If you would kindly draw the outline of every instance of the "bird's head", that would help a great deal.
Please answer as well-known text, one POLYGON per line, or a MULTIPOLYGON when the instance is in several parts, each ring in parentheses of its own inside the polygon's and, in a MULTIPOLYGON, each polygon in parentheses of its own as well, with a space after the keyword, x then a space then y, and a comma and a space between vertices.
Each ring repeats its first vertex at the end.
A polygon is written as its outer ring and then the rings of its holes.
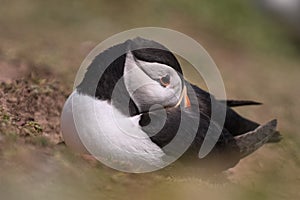
POLYGON ((153 105, 159 105, 164 108, 175 107, 181 105, 189 106, 189 100, 187 95, 185 83, 180 65, 174 54, 165 47, 157 42, 140 38, 136 38, 114 46, 98 55, 93 61, 89 67, 82 82, 77 88, 79 92, 94 96, 99 99, 112 101, 114 94, 118 96, 114 99, 120 109, 124 109, 124 104, 121 103, 122 99, 129 97, 130 101, 129 110, 135 109, 132 115, 144 112, 148 112, 153 105), (118 58, 113 60, 114 54, 121 54, 118 58))
POLYGON ((189 106, 189 102, 185 87, 184 80, 181 73, 182 73, 180 68, 180 72, 175 69, 180 65, 172 53, 171 59, 175 59, 172 61, 179 64, 175 68, 169 63, 173 62, 165 63, 159 62, 159 60, 155 60, 156 54, 152 55, 152 61, 146 61, 141 59, 144 53, 149 54, 154 51, 158 51, 161 55, 156 56, 163 56, 165 50, 155 49, 141 49, 143 50, 138 50, 127 53, 125 62, 124 71, 124 81, 126 88, 132 99, 138 108, 140 112, 144 112, 149 110, 151 106, 155 105, 159 105, 162 107, 176 107, 182 102, 187 106, 189 106))

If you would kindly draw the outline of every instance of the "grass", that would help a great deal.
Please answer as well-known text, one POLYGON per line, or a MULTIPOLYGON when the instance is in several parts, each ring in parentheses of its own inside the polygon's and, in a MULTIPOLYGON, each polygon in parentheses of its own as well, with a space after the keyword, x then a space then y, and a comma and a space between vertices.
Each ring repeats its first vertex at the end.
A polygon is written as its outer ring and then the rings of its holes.
POLYGON ((212 32, 224 40, 228 40, 232 42, 235 42, 244 47, 248 48, 253 51, 259 51, 259 53, 270 54, 279 54, 283 53, 287 55, 297 55, 297 50, 295 45, 289 40, 285 31, 278 26, 274 21, 267 18, 267 15, 260 11, 254 1, 247 1, 232 0, 226 1, 215 1, 205 0, 184 2, 180 0, 175 1, 168 1, 168 3, 172 5, 181 13, 185 13, 193 19, 193 23, 201 24, 207 28, 212 32))
MULTIPOLYGON (((71 87, 77 69, 88 52, 99 42, 117 32, 139 26, 161 26, 175 29, 191 36, 202 43, 215 60, 222 74, 229 98, 252 99, 264 102, 264 106, 239 109, 238 111, 246 116, 261 122, 275 118, 279 118, 279 128, 285 138, 280 144, 268 145, 242 161, 223 182, 223 175, 215 177, 215 182, 204 180, 191 169, 190 176, 182 176, 169 169, 155 173, 141 175, 123 174, 107 168, 99 164, 92 164, 62 148, 48 149, 49 143, 45 137, 32 137, 34 146, 18 141, 16 134, 12 134, 4 143, 0 141, 0 197, 4 199, 144 199, 197 199, 201 198, 214 199, 299 199, 300 163, 299 151, 300 141, 298 126, 300 120, 299 61, 299 51, 294 43, 287 37, 287 33, 277 24, 263 15, 248 1, 230 0, 226 1, 196 0, 186 1, 176 0, 158 1, 130 1, 114 2, 106 0, 70 1, 51 1, 22 0, 18 1, 3 1, 0 11, 0 57, 8 60, 23 59, 46 68, 61 82, 71 87)), ((33 122, 27 126, 38 132, 43 128, 33 122)), ((2 113, 1 118, 5 122, 11 119, 2 113)))

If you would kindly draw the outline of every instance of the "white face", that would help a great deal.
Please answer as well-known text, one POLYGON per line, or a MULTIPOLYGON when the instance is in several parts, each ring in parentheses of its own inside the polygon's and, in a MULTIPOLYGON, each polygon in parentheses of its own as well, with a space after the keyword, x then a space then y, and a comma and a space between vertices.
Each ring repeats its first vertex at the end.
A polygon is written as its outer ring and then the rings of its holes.
POLYGON ((174 69, 167 65, 153 62, 149 62, 141 61, 136 59, 131 52, 127 53, 124 70, 124 80, 126 88, 130 95, 133 100, 141 112, 146 111, 154 104, 158 104, 164 107, 171 107, 175 106, 179 102, 182 91, 183 85, 181 78, 178 74, 174 69))

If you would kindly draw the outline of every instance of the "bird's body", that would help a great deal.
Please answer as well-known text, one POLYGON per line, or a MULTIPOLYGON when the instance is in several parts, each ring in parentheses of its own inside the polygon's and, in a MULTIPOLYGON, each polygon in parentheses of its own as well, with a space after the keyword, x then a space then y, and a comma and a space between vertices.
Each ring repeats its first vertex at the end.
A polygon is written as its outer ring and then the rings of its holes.
POLYGON ((240 159, 254 151, 272 138, 276 141, 280 140, 279 135, 276 131, 276 121, 271 122, 263 126, 242 117, 229 106, 253 105, 258 103, 249 101, 217 101, 213 96, 184 79, 180 65, 173 54, 160 44, 145 39, 137 38, 115 46, 98 55, 89 67, 82 82, 71 95, 65 104, 62 116, 62 127, 64 139, 69 146, 82 153, 88 152, 99 158, 103 163, 110 163, 114 160, 129 163, 137 168, 144 168, 140 171, 149 171, 153 167, 161 168, 167 165, 169 160, 184 153, 182 157, 199 161, 199 163, 207 162, 211 159, 221 161, 217 169, 223 170, 234 166, 240 159), (208 129, 222 134, 218 137, 210 136, 217 141, 211 152, 203 159, 199 159, 198 154, 208 129), (226 115, 224 124, 211 120, 211 107, 213 103, 217 108, 225 105, 226 115), (122 55, 113 60, 113 53, 122 55), (184 129, 180 128, 183 122, 187 124, 184 129), (169 144, 176 140, 175 147, 169 144), (183 133, 177 135, 179 130, 183 133), (155 107, 158 103, 161 106, 155 107))
POLYGON ((94 149, 87 144, 98 144, 100 154, 99 156, 106 158, 113 157, 117 160, 126 160, 130 162, 145 164, 145 162, 153 164, 154 166, 163 164, 162 158, 164 153, 156 144, 152 142, 145 132, 142 131, 139 125, 140 116, 135 116, 129 117, 120 112, 116 109, 106 100, 102 101, 88 95, 82 95, 75 90, 71 95, 65 105, 62 121, 62 129, 65 130, 64 139, 71 148, 81 153, 86 153, 94 149), (80 114, 76 115, 76 120, 67 122, 66 119, 74 119, 74 110, 80 114), (122 125, 124 130, 131 131, 132 135, 127 134, 119 127, 122 125), (119 119, 122 124, 116 125, 115 119, 119 119), (74 134, 74 129, 76 133, 80 132, 83 135, 74 134), (68 135, 69 128, 71 130, 68 135), (73 137, 77 137, 76 141, 73 137))

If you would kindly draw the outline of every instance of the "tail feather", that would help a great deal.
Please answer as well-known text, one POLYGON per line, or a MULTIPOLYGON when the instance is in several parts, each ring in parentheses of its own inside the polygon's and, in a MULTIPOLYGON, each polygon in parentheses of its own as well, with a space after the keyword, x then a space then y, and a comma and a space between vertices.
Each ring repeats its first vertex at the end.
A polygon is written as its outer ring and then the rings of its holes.
POLYGON ((276 143, 282 140, 283 137, 282 136, 279 131, 276 131, 269 140, 268 143, 276 143))
POLYGON ((226 106, 233 107, 245 106, 256 105, 262 105, 262 103, 254 101, 248 100, 222 100, 221 102, 225 103, 228 105, 226 106))
POLYGON ((281 135, 276 131, 277 121, 278 120, 273 120, 271 121, 258 127, 253 131, 248 132, 244 134, 234 137, 236 141, 236 142, 240 149, 241 157, 242 158, 250 154, 259 148, 266 143, 271 142, 272 138, 277 134, 281 135))

